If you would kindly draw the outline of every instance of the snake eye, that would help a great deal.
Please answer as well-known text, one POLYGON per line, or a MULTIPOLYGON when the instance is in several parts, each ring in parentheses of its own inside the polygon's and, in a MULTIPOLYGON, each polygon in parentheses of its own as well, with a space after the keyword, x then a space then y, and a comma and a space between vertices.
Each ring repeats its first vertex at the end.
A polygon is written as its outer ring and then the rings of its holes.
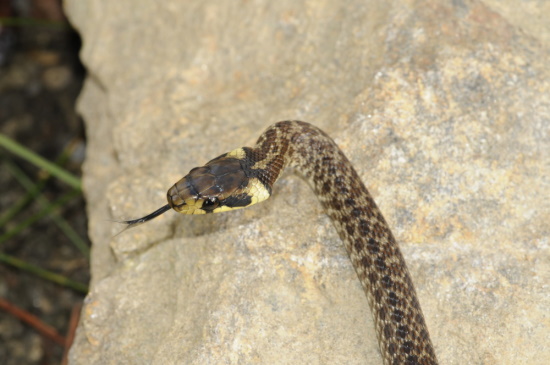
POLYGON ((219 205, 219 201, 218 198, 212 197, 214 198, 209 198, 204 201, 202 207, 203 208, 211 208, 211 209, 216 207, 219 205))

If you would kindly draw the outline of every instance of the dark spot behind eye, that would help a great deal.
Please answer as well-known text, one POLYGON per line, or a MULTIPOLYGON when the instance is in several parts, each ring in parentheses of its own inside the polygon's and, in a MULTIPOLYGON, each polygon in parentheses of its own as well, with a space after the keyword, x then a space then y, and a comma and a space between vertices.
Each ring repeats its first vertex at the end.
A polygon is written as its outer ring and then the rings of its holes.
POLYGON ((223 205, 233 208, 236 207, 245 207, 251 204, 252 200, 252 197, 247 194, 243 193, 238 195, 231 196, 227 198, 223 201, 223 205))

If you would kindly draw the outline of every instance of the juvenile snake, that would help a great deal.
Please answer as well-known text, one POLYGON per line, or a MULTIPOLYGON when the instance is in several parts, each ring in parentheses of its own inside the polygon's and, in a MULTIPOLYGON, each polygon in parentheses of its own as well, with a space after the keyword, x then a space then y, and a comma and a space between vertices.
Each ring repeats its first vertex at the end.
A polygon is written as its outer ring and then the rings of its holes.
POLYGON ((168 190, 167 197, 169 204, 142 218, 123 222, 130 228, 154 218, 170 209, 186 214, 201 214, 226 211, 246 207, 267 199, 271 194, 273 185, 285 167, 293 167, 307 179, 335 226, 346 248, 368 300, 375 324, 381 354, 385 365, 405 364, 412 365, 438 364, 414 287, 404 259, 389 227, 368 191, 349 161, 332 139, 321 130, 307 123, 296 121, 284 121, 272 125, 259 138, 254 148, 243 147, 215 158, 204 166, 195 168, 168 190))

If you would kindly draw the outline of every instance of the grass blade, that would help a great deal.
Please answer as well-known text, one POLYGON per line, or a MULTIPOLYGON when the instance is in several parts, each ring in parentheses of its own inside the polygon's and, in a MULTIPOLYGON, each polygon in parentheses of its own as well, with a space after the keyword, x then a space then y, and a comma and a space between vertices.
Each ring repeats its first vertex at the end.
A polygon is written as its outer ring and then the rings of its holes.
POLYGON ((26 228, 43 217, 47 215, 66 204, 76 196, 80 195, 80 191, 73 190, 55 201, 56 202, 51 203, 42 210, 39 213, 19 224, 13 229, 0 236, 0 245, 26 228))
MULTIPOLYGON (((78 234, 61 215, 57 214, 54 210, 51 215, 52 219, 77 248, 83 254, 89 259, 90 250, 85 240, 81 238, 78 234)), ((32 181, 22 170, 10 161, 6 161, 7 168, 16 178, 19 182, 28 192, 26 198, 30 197, 31 199, 35 196, 37 192, 41 190, 45 182, 41 181, 35 184, 32 181)), ((36 199, 43 207, 47 207, 51 203, 41 195, 38 195, 36 199)), ((4 215, 0 220, 0 227, 2 227, 4 220, 4 215)), ((22 200, 26 201, 29 199, 24 199, 22 200)))
POLYGON ((9 255, 0 252, 0 262, 4 263, 9 265, 36 275, 46 280, 48 280, 60 285, 67 287, 87 295, 88 289, 87 285, 69 279, 62 275, 57 274, 26 262, 9 255))
POLYGON ((40 156, 27 148, 2 134, 0 134, 0 145, 20 157, 30 162, 43 169, 72 187, 80 191, 82 190, 81 181, 79 178, 40 156))

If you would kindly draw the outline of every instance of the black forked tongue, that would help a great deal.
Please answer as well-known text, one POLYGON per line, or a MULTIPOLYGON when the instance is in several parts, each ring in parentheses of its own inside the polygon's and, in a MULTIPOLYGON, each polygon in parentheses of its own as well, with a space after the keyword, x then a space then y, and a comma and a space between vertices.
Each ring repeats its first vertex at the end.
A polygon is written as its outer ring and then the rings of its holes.
POLYGON ((137 219, 131 220, 122 221, 118 221, 116 222, 128 225, 120 232, 117 235, 131 228, 133 228, 144 223, 153 219, 161 215, 172 208, 171 207, 168 203, 152 213, 143 217, 137 219))

